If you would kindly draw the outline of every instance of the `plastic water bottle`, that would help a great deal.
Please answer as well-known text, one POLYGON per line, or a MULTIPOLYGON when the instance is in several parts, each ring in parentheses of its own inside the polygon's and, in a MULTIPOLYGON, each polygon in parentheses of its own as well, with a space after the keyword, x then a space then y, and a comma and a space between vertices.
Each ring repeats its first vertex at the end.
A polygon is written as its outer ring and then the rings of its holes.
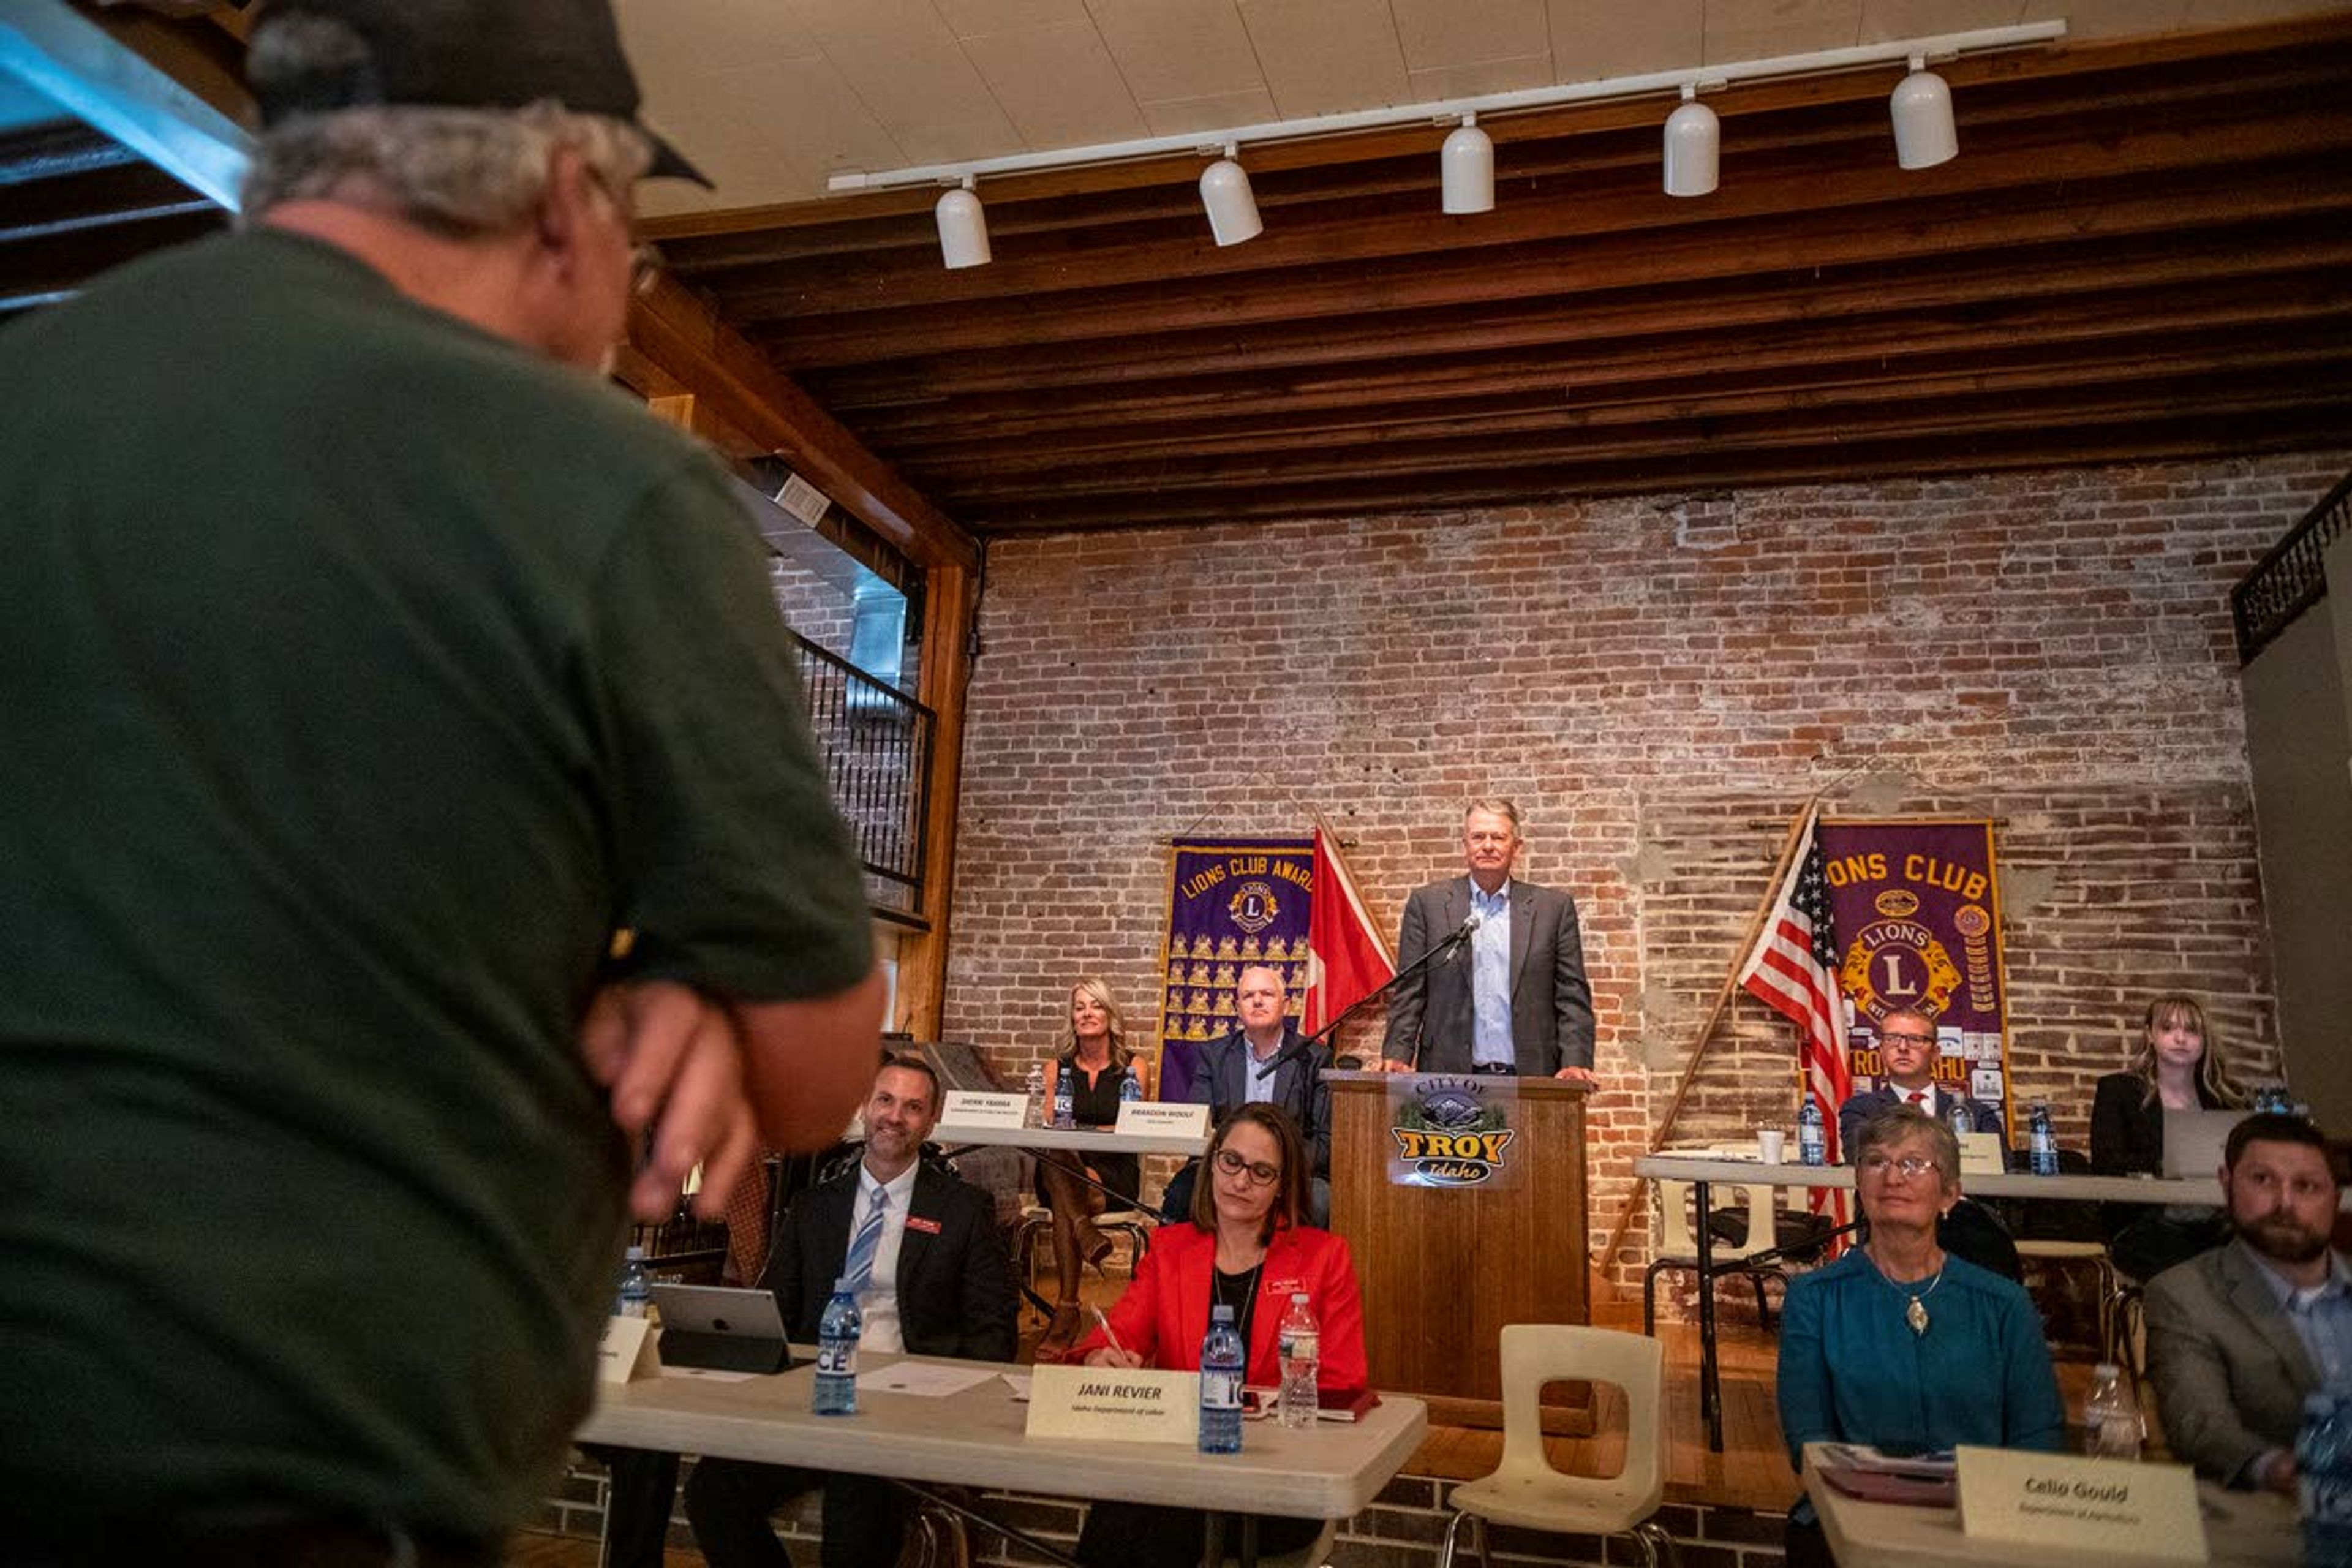
POLYGON ((643 1246, 632 1245, 627 1247, 614 1310, 614 1315, 627 1317, 643 1317, 647 1314, 650 1300, 650 1279, 646 1264, 646 1252, 643 1246))
POLYGON ((845 1415, 856 1414, 856 1385, 858 1342, 862 1330, 862 1316, 847 1277, 836 1279, 832 1296, 821 1314, 813 1412, 820 1415, 845 1415))
POLYGON ((1122 1103, 1140 1100, 1142 1094, 1139 1075, 1131 1068, 1123 1072, 1119 1091, 1119 1099, 1122 1103))
POLYGON ((1242 1450, 1242 1394, 1245 1363, 1244 1349, 1231 1306, 1218 1304, 1213 1310, 1212 1324, 1203 1341, 1201 1357, 1199 1451, 1208 1454, 1233 1454, 1242 1450))
POLYGON ((2092 1457, 2133 1459, 2140 1458, 2144 1431, 2139 1411, 2116 1364, 2101 1363, 2095 1366, 2082 1415, 2092 1457))
POLYGON ((2352 1390, 2341 1384, 2306 1395, 2304 1422, 2295 1445, 2299 1498, 2304 1536, 2304 1562, 2307 1564, 2341 1564, 2352 1562, 2352 1390))
POLYGON ((1281 1384, 1277 1415, 1280 1426, 1297 1430, 1315 1426, 1319 1406, 1319 1329, 1306 1291, 1293 1292, 1289 1308, 1277 1331, 1281 1384))
POLYGON ((2036 1102, 2031 1109, 2029 1122, 2030 1171, 2035 1176, 2053 1176, 2059 1173, 2057 1148, 2052 1125, 2049 1107, 2046 1102, 2036 1102))
POLYGON ((2267 1083, 2258 1087, 2254 1092, 2253 1109, 2256 1113, 2291 1113, 2293 1103, 2286 1086, 2282 1083, 2267 1083))
POLYGON ((1044 1074, 1042 1063, 1033 1061, 1028 1069, 1025 1085, 1026 1106, 1024 1111, 1024 1125, 1033 1128, 1042 1126, 1044 1115, 1044 1074))
POLYGON ((1826 1140, 1824 1116, 1818 1103, 1809 1097, 1802 1101, 1798 1116, 1799 1151, 1801 1163, 1810 1166, 1820 1166, 1826 1163, 1826 1140))
POLYGON ((1967 1103, 1958 1098, 1953 1097, 1947 1114, 1948 1122, 1956 1139, 1963 1139, 1977 1131, 1967 1103))
POLYGON ((1053 1103, 1053 1127, 1066 1129, 1075 1126, 1074 1069, 1066 1064, 1056 1072, 1053 1103))

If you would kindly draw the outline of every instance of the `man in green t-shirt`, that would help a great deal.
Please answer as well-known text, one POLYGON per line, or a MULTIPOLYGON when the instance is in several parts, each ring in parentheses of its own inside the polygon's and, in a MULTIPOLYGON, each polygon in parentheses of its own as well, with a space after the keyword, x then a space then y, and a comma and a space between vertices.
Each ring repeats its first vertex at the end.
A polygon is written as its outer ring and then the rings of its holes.
POLYGON ((0 1491, 7 1561, 486 1562, 552 1479, 581 1415, 628 1212, 665 1214, 698 1162, 711 1213, 756 1149, 830 1142, 871 1080, 881 1002, 856 855, 825 790, 760 548, 713 461, 596 378, 623 327, 633 270, 630 191, 639 176, 693 171, 644 128, 606 0, 276 0, 254 33, 250 69, 266 120, 238 234, 142 261, 0 335, 0 377, 18 393, 0 430, 0 549, 9 589, 0 624, 0 1491))

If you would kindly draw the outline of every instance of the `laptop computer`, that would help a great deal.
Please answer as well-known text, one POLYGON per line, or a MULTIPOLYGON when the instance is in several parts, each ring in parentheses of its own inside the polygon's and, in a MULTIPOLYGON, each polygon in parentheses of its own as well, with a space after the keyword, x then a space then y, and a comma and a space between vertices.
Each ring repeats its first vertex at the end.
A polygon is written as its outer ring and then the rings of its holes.
POLYGON ((2222 1167, 2226 1142, 2232 1128, 2250 1112, 2243 1110, 2168 1110, 2164 1112, 2161 1174, 2166 1177, 2210 1178, 2222 1167))
POLYGON ((650 1290, 662 1322, 657 1352, 664 1365, 701 1369, 771 1373, 787 1370, 793 1366, 776 1297, 771 1290, 655 1282, 650 1290))

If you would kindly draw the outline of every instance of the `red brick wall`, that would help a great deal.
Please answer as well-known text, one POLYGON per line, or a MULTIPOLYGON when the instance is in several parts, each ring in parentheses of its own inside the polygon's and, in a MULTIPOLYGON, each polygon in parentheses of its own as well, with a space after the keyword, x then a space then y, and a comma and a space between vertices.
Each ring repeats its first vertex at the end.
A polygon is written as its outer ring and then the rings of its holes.
MULTIPOLYGON (((1792 808, 1813 788, 1848 816, 1945 812, 1997 816, 2005 870, 2014 1073, 2021 1094, 2054 1100, 2063 1142, 2083 1148, 2090 1080, 2121 1064, 2127 1019, 2152 992, 2180 987, 2210 997, 2225 1042, 2263 1071, 2276 1054, 2227 590, 2352 463, 2344 452, 2256 459, 1606 501, 1473 513, 1011 539, 991 548, 968 729, 945 1028, 1012 1069, 1052 1045, 1071 977, 1104 973, 1148 1034, 1171 834, 1299 830, 1319 806, 1352 837, 1351 863, 1378 918, 1391 923, 1412 885, 1457 870, 1460 803, 1487 790, 1517 797, 1529 839, 1519 874, 1571 889, 1580 902, 1599 1019, 1593 1233, 1604 1237, 1754 905, 1792 808)), ((1794 1112, 1788 1030, 1744 1001, 1721 1029, 1681 1130, 1730 1137, 1794 1112)))

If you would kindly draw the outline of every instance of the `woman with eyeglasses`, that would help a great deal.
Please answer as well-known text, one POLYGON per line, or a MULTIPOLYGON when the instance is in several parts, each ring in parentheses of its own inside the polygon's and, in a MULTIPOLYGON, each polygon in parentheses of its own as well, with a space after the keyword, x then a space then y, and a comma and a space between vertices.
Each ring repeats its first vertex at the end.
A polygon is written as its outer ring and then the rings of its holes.
MULTIPOLYGON (((1958 1148, 1947 1123, 1906 1105, 1866 1122, 1850 1153, 1869 1239, 1827 1267, 1792 1279, 1788 1289, 1776 1379, 1780 1424, 1793 1463, 1801 1467, 1805 1444, 1827 1441, 1869 1445, 1894 1456, 1948 1450, 1960 1444, 2055 1451, 2063 1437, 2064 1413, 2038 1316, 2019 1284, 1946 1253, 1937 1242, 1937 1221, 1960 1197, 1958 1148)), ((1801 1500, 1789 1517, 1788 1560, 1792 1568, 1832 1562, 1810 1503, 1801 1500)))
MULTIPOLYGON (((2234 1081, 2221 1043, 2212 1036, 2200 1004, 2188 995, 2167 995, 2151 1002, 2144 1016, 2138 1044, 2128 1070, 2104 1076, 2096 1082, 2091 1126, 2091 1169, 2098 1174, 2161 1173, 2166 1112, 2245 1108, 2249 1099, 2234 1081)), ((2118 1271, 2141 1281, 2229 1240, 2230 1232, 2223 1211, 2211 1206, 2114 1205, 2105 1213, 2111 1258, 2118 1271)))
MULTIPOLYGON (((1311 1162, 1299 1130, 1285 1111, 1268 1103, 1249 1103, 1234 1110, 1213 1133, 1188 1221, 1163 1226, 1130 1286, 1108 1314, 1108 1334, 1099 1326, 1079 1346, 1088 1365, 1195 1371, 1214 1304, 1231 1305, 1247 1352, 1245 1383, 1267 1388, 1278 1384, 1277 1330, 1294 1292, 1306 1291, 1319 1328, 1319 1384, 1325 1389, 1361 1389, 1367 1379, 1360 1286, 1346 1241, 1305 1224, 1311 1162)), ((1083 1564, 1177 1568, 1198 1561, 1203 1520, 1197 1511, 1118 1502, 1097 1502, 1090 1510, 1075 1554, 1083 1564)), ((1320 1532, 1319 1520, 1260 1519, 1259 1549, 1268 1553, 1304 1548, 1320 1532)))

